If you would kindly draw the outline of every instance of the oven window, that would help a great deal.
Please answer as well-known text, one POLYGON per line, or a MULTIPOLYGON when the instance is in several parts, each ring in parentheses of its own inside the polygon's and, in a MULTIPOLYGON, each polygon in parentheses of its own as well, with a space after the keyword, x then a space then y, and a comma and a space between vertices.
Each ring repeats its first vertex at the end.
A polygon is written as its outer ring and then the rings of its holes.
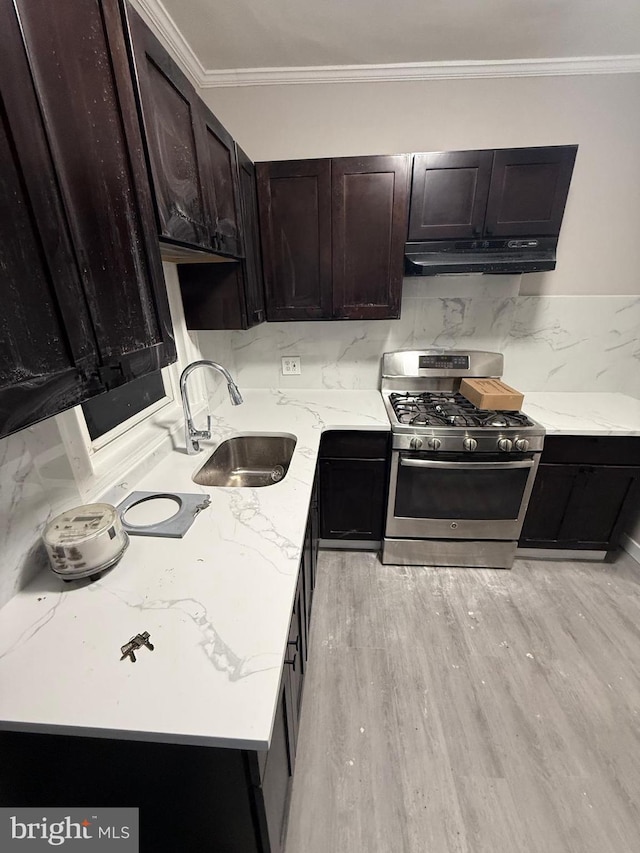
POLYGON ((472 465, 459 469, 447 468, 409 467, 401 464, 401 457, 398 472, 394 513, 396 517, 463 520, 517 520, 530 471, 528 467, 510 469, 472 470, 472 465))

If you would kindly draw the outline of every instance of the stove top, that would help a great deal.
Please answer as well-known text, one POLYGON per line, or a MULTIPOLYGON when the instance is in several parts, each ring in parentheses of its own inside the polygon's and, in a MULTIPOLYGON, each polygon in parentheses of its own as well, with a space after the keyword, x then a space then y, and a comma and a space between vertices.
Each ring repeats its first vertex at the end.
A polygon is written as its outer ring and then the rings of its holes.
POLYGON ((477 407, 458 392, 413 392, 391 393, 388 400, 399 424, 417 427, 451 427, 460 428, 501 429, 511 427, 531 427, 535 425, 524 413, 511 411, 482 410, 477 407))
POLYGON ((385 353, 383 357, 381 391, 390 422, 394 449, 449 452, 511 453, 538 452, 542 450, 545 428, 531 419, 524 412, 479 409, 459 392, 462 377, 501 377, 504 365, 502 354, 469 350, 448 350, 433 348, 422 350, 409 350, 385 353))

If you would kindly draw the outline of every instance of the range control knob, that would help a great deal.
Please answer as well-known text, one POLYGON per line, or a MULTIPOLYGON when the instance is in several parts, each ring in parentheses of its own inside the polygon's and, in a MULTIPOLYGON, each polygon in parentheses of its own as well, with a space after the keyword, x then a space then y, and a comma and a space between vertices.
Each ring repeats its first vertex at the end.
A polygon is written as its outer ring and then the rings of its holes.
POLYGON ((525 439, 517 439, 515 442, 515 448, 519 451, 526 451, 529 446, 529 441, 525 439))
POLYGON ((476 450, 478 443, 476 439, 472 438, 465 438, 463 441, 463 446, 464 450, 468 451, 472 451, 476 450))
POLYGON ((420 438, 416 436, 417 437, 412 437, 410 440, 410 447, 413 449, 417 450, 421 448, 423 444, 423 440, 420 438))
POLYGON ((511 451, 512 447, 512 441, 509 439, 503 439, 498 440, 498 446, 499 450, 507 452, 511 451))
POLYGON ((441 444, 441 440, 438 438, 432 437, 434 438, 429 438, 427 442, 429 448, 433 450, 437 450, 440 448, 441 444))

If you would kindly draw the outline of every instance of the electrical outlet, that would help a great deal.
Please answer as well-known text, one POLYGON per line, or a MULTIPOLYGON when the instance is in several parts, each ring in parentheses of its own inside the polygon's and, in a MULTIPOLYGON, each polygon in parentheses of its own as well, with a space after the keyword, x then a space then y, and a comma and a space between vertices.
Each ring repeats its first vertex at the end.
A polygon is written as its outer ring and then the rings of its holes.
POLYGON ((286 356, 281 358, 281 369, 282 375, 301 375, 301 360, 299 356, 286 356))

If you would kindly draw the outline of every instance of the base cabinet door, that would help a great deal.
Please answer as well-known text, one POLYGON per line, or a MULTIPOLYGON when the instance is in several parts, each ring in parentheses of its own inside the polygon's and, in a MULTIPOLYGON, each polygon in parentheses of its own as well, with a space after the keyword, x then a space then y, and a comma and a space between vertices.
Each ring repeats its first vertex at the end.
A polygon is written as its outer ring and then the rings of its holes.
POLYGON ((319 455, 318 482, 319 536, 321 540, 368 541, 379 541, 383 538, 385 505, 388 486, 388 460, 389 434, 384 432, 350 431, 336 430, 327 432, 322 436, 319 455))
POLYGON ((520 547, 610 551, 616 549, 629 513, 640 503, 640 467, 628 466, 568 465, 540 463, 519 543, 520 547))
POLYGON ((378 460, 336 459, 324 460, 320 464, 320 539, 363 540, 381 540, 383 533, 384 496, 386 485, 387 468, 386 461, 378 460))
POLYGON ((291 752, 292 735, 289 729, 290 720, 288 679, 284 678, 281 686, 280 697, 276 713, 271 744, 267 757, 262 782, 256 793, 256 804, 259 823, 263 824, 269 847, 269 853, 278 853, 283 849, 293 774, 294 761, 291 752))

